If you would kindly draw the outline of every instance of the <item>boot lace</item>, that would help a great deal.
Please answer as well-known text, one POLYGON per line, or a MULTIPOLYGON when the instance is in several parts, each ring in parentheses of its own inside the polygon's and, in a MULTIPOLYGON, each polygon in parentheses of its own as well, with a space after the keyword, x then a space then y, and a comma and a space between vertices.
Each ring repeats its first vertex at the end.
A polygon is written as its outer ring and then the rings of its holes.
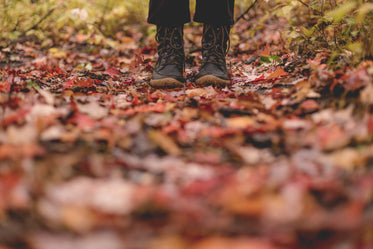
POLYGON ((184 53, 183 46, 184 48, 183 35, 183 27, 163 27, 158 30, 156 36, 156 40, 159 44, 158 48, 159 60, 158 62, 162 65, 176 64, 176 65, 180 64, 180 58, 184 58, 184 53))
POLYGON ((214 27, 210 25, 204 25, 202 45, 203 51, 203 64, 208 62, 212 63, 217 64, 225 63, 225 57, 229 50, 230 44, 229 34, 230 30, 230 26, 222 26, 214 27))

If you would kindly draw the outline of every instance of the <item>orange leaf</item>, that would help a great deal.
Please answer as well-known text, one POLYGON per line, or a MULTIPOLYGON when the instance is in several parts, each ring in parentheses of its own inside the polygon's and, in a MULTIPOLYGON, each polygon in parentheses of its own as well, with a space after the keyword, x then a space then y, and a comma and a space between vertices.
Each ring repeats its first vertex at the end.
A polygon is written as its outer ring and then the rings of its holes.
POLYGON ((264 49, 260 54, 260 56, 270 56, 270 53, 269 44, 267 43, 264 49))
POLYGON ((266 78, 267 80, 274 79, 284 76, 286 76, 289 74, 286 72, 281 68, 277 68, 273 73, 266 77, 268 78, 266 78))
POLYGON ((0 92, 4 92, 6 93, 10 92, 11 88, 11 83, 7 81, 3 81, 1 82, 0 83, 0 92))

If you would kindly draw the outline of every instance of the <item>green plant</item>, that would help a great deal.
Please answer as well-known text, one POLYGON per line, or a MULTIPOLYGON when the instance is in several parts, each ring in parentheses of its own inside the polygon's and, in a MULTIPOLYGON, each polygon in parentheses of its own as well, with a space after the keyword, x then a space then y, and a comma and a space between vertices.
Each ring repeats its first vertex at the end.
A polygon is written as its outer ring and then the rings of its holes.
POLYGON ((278 1, 279 3, 276 10, 276 14, 287 18, 290 24, 289 31, 289 39, 287 42, 288 46, 301 54, 310 54, 322 50, 326 50, 330 52, 330 56, 329 63, 337 66, 341 63, 350 63, 355 64, 364 59, 369 58, 373 58, 373 5, 372 1, 362 0, 326 0, 318 1, 312 0, 308 1, 298 0, 289 0, 287 1, 278 1))
POLYGON ((0 41, 12 40, 26 36, 35 36, 41 40, 47 37, 64 38, 65 34, 70 32, 99 33, 106 37, 114 37, 116 32, 122 30, 125 25, 131 23, 141 23, 145 21, 147 6, 147 0, 90 0, 86 1, 72 0, 63 1, 57 0, 47 0, 43 1, 29 0, 3 0, 0 3, 0 31, 0 41))

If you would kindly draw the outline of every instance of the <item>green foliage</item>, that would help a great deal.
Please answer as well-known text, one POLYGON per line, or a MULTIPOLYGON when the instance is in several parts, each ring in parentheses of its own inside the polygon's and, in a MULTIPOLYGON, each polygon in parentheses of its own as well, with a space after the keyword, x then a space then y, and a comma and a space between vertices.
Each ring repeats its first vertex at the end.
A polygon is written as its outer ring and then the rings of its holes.
MULTIPOLYGON (((85 1, 77 0, 7 0, 0 0, 0 31, 0 46, 6 46, 8 41, 16 40, 20 37, 35 37, 39 40, 46 40, 46 38, 61 39, 71 38, 71 34, 79 32, 94 37, 95 42, 99 43, 107 38, 115 38, 117 33, 125 30, 127 24, 142 24, 146 23, 147 9, 149 0, 89 0, 85 1)), ((249 4, 251 0, 237 0, 238 5, 242 7, 249 4)), ((194 6, 196 0, 191 0, 191 6, 194 6)))
MULTIPOLYGON (((262 17, 247 31, 248 37, 261 30, 262 25, 275 16, 287 19, 289 24, 287 46, 292 50, 305 55, 311 55, 321 50, 330 51, 330 64, 349 63, 357 63, 365 58, 373 58, 373 0, 287 0, 261 0, 254 9, 262 17)), ((66 39, 75 33, 83 33, 95 38, 94 41, 99 43, 109 37, 115 38, 117 33, 125 30, 127 24, 144 24, 146 20, 148 0, 89 0, 85 1, 77 0, 1 0, 0 5, 0 46, 6 46, 5 41, 13 40, 25 36, 31 36, 41 40, 52 37, 56 39, 66 39)), ((253 3, 253 0, 236 0, 237 12, 242 12, 253 3)), ((191 0, 191 6, 194 6, 195 0, 191 0)))
POLYGON ((106 36, 114 36, 116 32, 123 30, 124 25, 144 22, 147 9, 147 0, 90 0, 86 1, 74 0, 68 0, 64 1, 56 0, 3 0, 0 3, 0 26, 0 40, 12 40, 25 35, 33 35, 40 39, 52 36, 62 38, 73 32, 96 33, 106 36))
POLYGON ((287 45, 301 54, 312 54, 321 50, 329 51, 331 54, 329 63, 339 67, 341 63, 346 64, 355 64, 365 58, 373 58, 373 5, 372 1, 362 0, 331 0, 319 1, 311 0, 307 1, 297 0, 288 0, 286 1, 278 1, 276 15, 284 17, 288 19, 290 25, 289 30, 289 38, 287 45))

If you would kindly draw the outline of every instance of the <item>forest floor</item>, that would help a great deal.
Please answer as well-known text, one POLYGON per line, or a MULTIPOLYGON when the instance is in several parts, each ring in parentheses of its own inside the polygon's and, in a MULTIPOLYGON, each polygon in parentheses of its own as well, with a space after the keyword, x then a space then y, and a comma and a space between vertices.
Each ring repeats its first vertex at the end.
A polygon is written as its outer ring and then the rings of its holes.
POLYGON ((186 27, 186 87, 181 89, 152 89, 148 84, 156 57, 155 43, 153 37, 145 37, 138 27, 130 27, 122 34, 118 34, 117 45, 110 48, 99 44, 93 45, 89 37, 75 33, 65 42, 48 49, 32 41, 16 43, 0 51, 0 248, 67 249, 141 249, 202 249, 359 248, 373 248, 373 117, 370 107, 373 103, 373 62, 365 61, 356 67, 332 71, 326 63, 329 53, 323 52, 310 59, 289 52, 285 45, 284 24, 281 20, 267 23, 250 39, 248 33, 250 22, 242 20, 233 28, 231 49, 227 58, 232 84, 222 89, 211 87, 198 88, 193 82, 201 61, 200 45, 201 27, 195 26, 186 27))

